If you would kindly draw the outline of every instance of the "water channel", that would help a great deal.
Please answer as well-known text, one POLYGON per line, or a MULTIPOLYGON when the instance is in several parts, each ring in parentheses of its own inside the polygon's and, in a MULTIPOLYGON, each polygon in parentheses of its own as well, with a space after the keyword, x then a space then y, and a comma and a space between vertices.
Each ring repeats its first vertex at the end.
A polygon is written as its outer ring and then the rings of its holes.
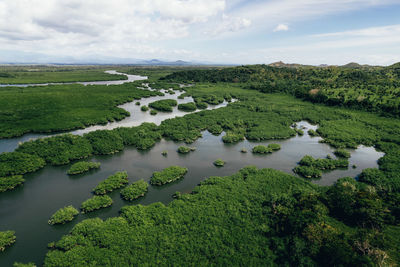
MULTIPOLYGON (((191 192, 198 183, 210 176, 224 176, 231 175, 247 165, 254 165, 260 168, 273 168, 292 174, 292 170, 303 156, 307 154, 317 158, 322 158, 333 154, 334 149, 328 145, 320 142, 321 137, 312 137, 307 134, 308 129, 316 129, 316 126, 303 121, 296 124, 304 129, 305 134, 285 140, 262 142, 250 142, 246 140, 237 144, 225 144, 220 140, 224 134, 215 136, 206 131, 202 133, 203 137, 190 145, 197 148, 195 152, 184 155, 176 153, 177 148, 184 143, 162 140, 149 151, 139 151, 134 148, 127 148, 122 152, 108 156, 94 156, 89 159, 101 163, 101 168, 82 175, 74 176, 68 176, 66 172, 71 164, 57 167, 47 166, 39 171, 24 176, 26 180, 25 185, 14 190, 0 194, 0 231, 7 230, 16 230, 17 242, 0 254, 0 266, 11 266, 15 261, 22 262, 35 262, 39 267, 43 262, 48 243, 59 240, 61 236, 68 233, 76 223, 85 219, 95 217, 106 218, 118 215, 120 208, 125 205, 138 204, 148 204, 156 202, 169 203, 172 199, 172 195, 177 191, 184 193, 191 192), (130 183, 142 179, 149 181, 153 172, 172 165, 186 166, 189 170, 184 179, 171 184, 159 187, 150 186, 146 196, 133 202, 128 202, 121 199, 118 190, 110 194, 114 202, 111 207, 100 210, 87 214, 81 214, 73 221, 67 224, 58 226, 50 226, 47 222, 51 215, 60 208, 70 204, 79 209, 82 202, 92 196, 91 190, 101 181, 115 172, 124 170, 128 172, 130 183), (257 155, 250 153, 240 153, 241 148, 245 148, 249 151, 257 144, 280 143, 282 150, 266 155, 257 155), (218 157, 227 162, 225 166, 221 168, 214 167, 213 163, 218 157), (168 156, 162 156, 161 151, 168 151, 168 156)), ((356 177, 363 169, 377 167, 377 160, 384 155, 369 147, 361 146, 357 149, 351 150, 350 167, 345 169, 324 173, 322 178, 313 182, 322 185, 329 185, 341 177, 349 176, 356 177), (357 168, 351 168, 353 164, 357 168)), ((95 126, 72 132, 78 134, 98 129, 110 129, 120 126, 130 126, 139 125, 143 122, 154 122, 158 124, 164 119, 187 114, 176 109, 171 113, 158 113, 155 117, 140 111, 138 106, 132 102, 120 106, 130 112, 131 116, 119 122, 115 122, 102 126, 95 126)), ((177 100, 177 94, 173 95, 166 94, 166 97, 154 97, 140 100, 142 105, 156 100, 168 98, 177 100)), ((26 138, 38 137, 38 135, 25 135, 18 140, 22 141, 26 138)), ((192 98, 184 98, 180 103, 191 102, 192 98)), ((215 108, 226 105, 226 103, 219 106, 209 108, 215 108)), ((1 149, 7 149, 4 145, 1 149)))

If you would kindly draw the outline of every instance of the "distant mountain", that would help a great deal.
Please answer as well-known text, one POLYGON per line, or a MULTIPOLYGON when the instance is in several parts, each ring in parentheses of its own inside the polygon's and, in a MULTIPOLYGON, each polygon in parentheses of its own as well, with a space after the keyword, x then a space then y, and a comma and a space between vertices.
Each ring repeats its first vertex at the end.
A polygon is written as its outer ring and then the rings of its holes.
POLYGON ((349 62, 351 63, 346 64, 340 67, 346 68, 357 69, 374 68, 379 67, 377 66, 369 65, 367 64, 361 65, 357 63, 353 62, 349 62))
POLYGON ((153 59, 149 60, 141 60, 131 64, 147 65, 172 66, 178 66, 193 65, 197 65, 200 63, 194 63, 180 60, 174 61, 164 61, 157 59, 153 59))

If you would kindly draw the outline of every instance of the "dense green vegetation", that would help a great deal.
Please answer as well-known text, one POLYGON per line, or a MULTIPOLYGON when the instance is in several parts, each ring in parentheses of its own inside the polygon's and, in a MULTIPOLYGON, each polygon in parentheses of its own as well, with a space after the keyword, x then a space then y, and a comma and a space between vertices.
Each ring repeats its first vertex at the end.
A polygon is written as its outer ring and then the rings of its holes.
POLYGON ((313 157, 306 155, 300 160, 299 165, 293 169, 294 172, 306 178, 321 178, 323 170, 332 170, 338 168, 347 168, 349 163, 346 156, 342 158, 336 159, 329 158, 323 159, 314 159, 313 157))
POLYGON ((111 198, 107 195, 104 195, 98 196, 97 195, 85 201, 81 204, 81 207, 82 213, 86 213, 103 208, 111 206, 113 202, 111 198))
POLYGON ((153 109, 150 110, 150 115, 153 115, 154 116, 158 114, 157 110, 153 109))
POLYGON ((278 144, 270 144, 267 146, 262 145, 258 145, 254 147, 253 146, 252 152, 256 154, 265 154, 272 153, 281 149, 281 146, 278 144))
POLYGON ((150 107, 158 111, 167 112, 171 112, 173 111, 173 107, 177 106, 177 101, 173 99, 162 99, 164 100, 160 100, 149 103, 149 107, 150 107))
POLYGON ((337 157, 346 158, 350 158, 351 156, 350 152, 344 149, 337 149, 334 153, 337 157))
POLYGON ((226 162, 219 158, 219 159, 216 160, 212 163, 216 166, 219 167, 223 167, 224 166, 226 162))
POLYGON ((15 152, 6 152, 1 154, 0 155, 0 177, 5 176, 24 174, 29 172, 33 172, 45 166, 45 161, 41 158, 35 155, 25 153, 15 152))
POLYGON ((178 180, 184 177, 188 170, 187 168, 178 166, 171 166, 161 170, 163 171, 154 172, 151 178, 150 183, 153 185, 161 185, 173 182, 174 181, 178 180))
POLYGON ((18 67, 6 67, 2 66, 0 69, 0 84, 16 84, 35 83, 74 82, 97 81, 120 80, 125 80, 128 78, 124 75, 118 75, 105 73, 105 68, 101 69, 82 67, 84 68, 70 67, 52 67, 54 68, 46 67, 46 68, 38 66, 18 67))
POLYGON ((62 135, 57 135, 52 137, 46 138, 41 138, 20 144, 16 151, 41 157, 48 163, 54 165, 61 165, 69 163, 70 161, 85 158, 93 153, 93 149, 88 139, 84 138, 80 136, 69 134, 62 135))
POLYGON ((73 164, 67 172, 67 174, 72 175, 80 174, 88 171, 92 169, 96 169, 100 168, 100 163, 96 162, 91 162, 81 161, 83 162, 78 162, 73 164))
POLYGON ((195 147, 181 146, 179 146, 177 152, 181 154, 186 154, 190 152, 195 151, 196 149, 195 147))
POLYGON ((148 183, 146 182, 142 179, 129 185, 123 189, 121 191, 121 195, 123 199, 127 200, 132 201, 139 198, 144 196, 146 193, 148 189, 148 183))
MULTIPOLYGON (((383 265, 392 263, 392 256, 387 253, 387 244, 380 242, 381 234, 374 229, 360 227, 378 207, 356 210, 356 206, 348 208, 367 219, 353 225, 341 220, 341 211, 337 209, 337 205, 344 205, 343 201, 338 200, 333 192, 342 190, 341 180, 328 192, 307 182, 281 172, 269 169, 258 170, 252 167, 247 167, 231 177, 211 177, 204 181, 189 194, 181 194, 167 206, 157 203, 146 206, 138 205, 122 207, 121 217, 111 218, 104 221, 98 218, 86 220, 76 225, 69 235, 64 236, 46 256, 45 266, 68 266, 80 263, 106 265, 118 262, 121 265, 156 265, 161 262, 166 265, 176 265, 181 266, 196 265, 265 266, 275 265, 286 266, 344 266, 383 265), (149 246, 157 250, 149 250, 149 246)), ((355 199, 355 205, 360 201, 370 199, 361 194, 355 199)), ((395 227, 395 233, 400 231, 395 227)))
POLYGON ((123 140, 121 136, 116 131, 104 130, 98 130, 84 134, 84 138, 89 141, 93 149, 93 153, 101 155, 108 154, 112 154, 117 152, 123 150, 124 146, 123 140))
POLYGON ((137 127, 127 128, 117 128, 115 131, 121 136, 124 145, 133 146, 140 150, 145 150, 150 148, 155 145, 155 143, 161 139, 161 133, 159 128, 156 124, 152 123, 144 123, 137 127))
POLYGON ((137 88, 134 82, 120 85, 96 85, 86 86, 77 84, 69 85, 58 85, 31 87, 22 88, 14 87, 10 87, 0 88, 0 138, 19 136, 29 132, 51 132, 69 130, 86 127, 90 125, 99 124, 106 124, 107 122, 119 120, 129 116, 129 112, 116 106, 121 104, 145 97, 163 95, 162 93, 137 88))
POLYGON ((244 66, 212 70, 193 70, 176 72, 167 76, 163 79, 168 81, 183 82, 211 82, 215 83, 219 82, 240 83, 244 88, 258 90, 265 93, 280 92, 284 92, 315 102, 326 103, 330 105, 338 105, 400 115, 400 101, 399 96, 400 74, 400 63, 388 67, 366 68, 329 67, 323 68, 318 67, 278 68, 265 65, 260 65, 244 66))
POLYGON ((149 109, 146 105, 142 105, 144 106, 141 106, 141 111, 145 112, 149 110, 149 109))
POLYGON ((97 195, 103 195, 109 192, 111 192, 124 186, 129 183, 128 179, 128 175, 127 172, 116 172, 116 173, 110 176, 103 181, 98 184, 93 190, 93 192, 97 195))
POLYGON ((1 177, 0 178, 0 193, 9 190, 11 190, 23 184, 25 181, 22 176, 23 175, 15 175, 17 176, 1 177))
POLYGON ((13 265, 13 267, 38 267, 33 263, 32 262, 28 263, 24 264, 24 263, 15 262, 13 265))
POLYGON ((70 205, 71 206, 67 206, 58 210, 53 214, 48 222, 50 225, 59 224, 64 224, 71 221, 75 218, 75 216, 79 214, 79 211, 72 206, 70 205))
POLYGON ((15 232, 13 231, 0 231, 0 252, 4 251, 6 248, 7 247, 13 244, 16 240, 15 232))
POLYGON ((197 108, 196 104, 194 102, 190 102, 190 103, 179 104, 178 106, 178 110, 181 110, 187 112, 191 112, 196 110, 197 108))

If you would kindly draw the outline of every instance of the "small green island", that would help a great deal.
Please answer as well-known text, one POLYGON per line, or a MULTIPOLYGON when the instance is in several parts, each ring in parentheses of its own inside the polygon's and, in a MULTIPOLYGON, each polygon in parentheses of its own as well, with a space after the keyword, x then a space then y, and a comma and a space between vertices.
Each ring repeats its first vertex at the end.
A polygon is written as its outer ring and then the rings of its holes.
POLYGON ((337 159, 328 158, 322 159, 315 159, 307 154, 300 160, 299 165, 294 168, 293 171, 301 176, 305 178, 322 178, 322 171, 333 170, 339 168, 347 168, 349 163, 348 159, 343 158, 337 159))
POLYGON ((154 172, 151 178, 150 183, 153 185, 163 185, 180 179, 184 177, 188 170, 187 168, 178 166, 170 166, 158 172, 154 172))
POLYGON ((187 112, 192 112, 196 110, 197 108, 196 104, 194 102, 190 102, 190 103, 179 104, 178 106, 178 110, 179 110, 187 112))
POLYGON ((121 193, 122 198, 129 201, 132 201, 139 198, 144 196, 148 190, 148 183, 146 182, 142 179, 129 185, 123 189, 122 189, 120 195, 121 193))
POLYGON ((148 106, 158 111, 165 112, 172 112, 174 107, 178 105, 177 101, 172 99, 163 99, 165 100, 160 100, 149 103, 149 105, 148 106))
POLYGON ((186 154, 190 152, 195 151, 196 149, 195 147, 181 146, 180 146, 177 151, 178 153, 182 154, 186 154))
POLYGON ((111 206, 113 202, 111 198, 107 195, 103 195, 101 196, 93 196, 93 197, 88 199, 81 204, 81 207, 82 213, 86 213, 103 208, 111 206))
POLYGON ((17 175, 13 176, 5 177, 0 177, 0 193, 3 192, 10 190, 12 190, 17 187, 23 184, 25 180, 24 180, 22 175, 17 175))
POLYGON ((351 157, 351 153, 348 151, 344 149, 337 149, 334 153, 337 157, 342 158, 349 158, 351 157))
POLYGON ((7 247, 12 245, 16 240, 15 231, 1 231, 0 234, 0 252, 5 250, 6 248, 7 247))
POLYGON ((145 112, 149 110, 149 109, 146 105, 142 105, 144 106, 141 106, 140 110, 141 108, 141 111, 145 112))
POLYGON ((218 159, 214 161, 213 164, 218 167, 223 167, 224 166, 226 162, 221 159, 218 159))
POLYGON ((69 206, 67 206, 58 210, 53 214, 48 222, 51 225, 60 224, 64 224, 73 220, 79 213, 79 211, 71 205, 69 206))
POLYGON ((281 146, 278 144, 269 144, 268 146, 262 145, 258 145, 254 147, 253 146, 252 152, 256 154, 267 154, 272 153, 281 149, 281 146))
POLYGON ((72 175, 81 174, 87 172, 92 169, 96 169, 100 168, 100 163, 96 162, 91 162, 81 161, 83 162, 78 162, 73 164, 67 172, 67 174, 72 175))
POLYGON ((115 174, 110 176, 103 181, 98 184, 93 190, 93 193, 97 195, 103 195, 114 190, 122 187, 129 183, 128 179, 128 175, 127 172, 116 172, 115 174))

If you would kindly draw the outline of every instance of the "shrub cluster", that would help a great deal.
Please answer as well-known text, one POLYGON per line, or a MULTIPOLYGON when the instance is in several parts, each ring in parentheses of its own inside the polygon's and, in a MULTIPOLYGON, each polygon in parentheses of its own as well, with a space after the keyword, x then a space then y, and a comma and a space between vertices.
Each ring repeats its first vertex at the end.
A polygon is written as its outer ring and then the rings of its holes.
POLYGON ((214 161, 213 164, 218 167, 220 167, 224 166, 226 162, 221 159, 218 159, 214 161))
POLYGON ((281 149, 281 146, 278 144, 270 144, 267 146, 262 145, 258 145, 254 147, 253 146, 252 152, 256 154, 263 154, 272 153, 281 149))
POLYGON ((127 200, 132 201, 139 198, 144 196, 146 193, 148 189, 148 183, 146 182, 142 179, 129 185, 123 189, 121 191, 121 195, 123 199, 127 200))
POLYGON ((172 99, 163 99, 165 100, 160 100, 149 103, 149 107, 150 107, 156 110, 164 112, 172 112, 174 107, 178 105, 177 101, 172 99))
POLYGON ((151 178, 150 183, 153 185, 161 185, 165 184, 170 183, 179 179, 183 178, 186 173, 187 173, 188 169, 183 167, 177 166, 170 166, 158 172, 154 172, 151 178))
POLYGON ((327 159, 314 159, 313 157, 306 155, 300 160, 299 165, 293 169, 294 172, 306 178, 321 178, 323 170, 331 170, 339 168, 347 168, 349 163, 347 159, 343 158, 337 159, 325 158, 327 159))
POLYGON ((96 162, 89 162, 81 161, 83 162, 78 162, 73 164, 67 172, 67 174, 72 175, 80 174, 88 171, 92 169, 95 169, 100 168, 100 163, 96 162))
POLYGON ((95 210, 111 206, 113 202, 111 198, 107 195, 104 195, 100 196, 94 196, 91 198, 85 201, 81 204, 81 207, 82 213, 86 213, 91 212, 95 210))
POLYGON ((53 214, 48 222, 50 225, 59 224, 64 224, 71 221, 75 218, 75 216, 79 214, 79 211, 76 209, 71 205, 60 209, 53 214))
POLYGON ((179 104, 178 106, 178 110, 181 110, 187 112, 191 112, 196 110, 197 108, 196 104, 194 102, 190 102, 190 103, 179 104))
POLYGON ((181 154, 186 154, 192 151, 195 151, 196 149, 195 147, 181 146, 179 147, 178 148, 177 152, 181 154))
POLYGON ((122 187, 129 183, 128 181, 128 177, 127 172, 116 172, 115 174, 110 176, 103 181, 98 184, 93 190, 94 194, 99 195, 103 195, 114 190, 122 187))
POLYGON ((0 178, 0 193, 9 190, 11 190, 23 184, 25 181, 22 176, 23 175, 15 175, 17 176, 1 177, 0 178))
POLYGON ((0 177, 4 176, 17 175, 23 174, 36 171, 41 168, 45 166, 45 161, 41 158, 35 155, 25 153, 17 152, 5 152, 0 155, 0 177))
POLYGON ((7 246, 9 246, 15 243, 16 239, 15 232, 13 231, 1 231, 0 234, 0 252, 5 250, 7 246))

